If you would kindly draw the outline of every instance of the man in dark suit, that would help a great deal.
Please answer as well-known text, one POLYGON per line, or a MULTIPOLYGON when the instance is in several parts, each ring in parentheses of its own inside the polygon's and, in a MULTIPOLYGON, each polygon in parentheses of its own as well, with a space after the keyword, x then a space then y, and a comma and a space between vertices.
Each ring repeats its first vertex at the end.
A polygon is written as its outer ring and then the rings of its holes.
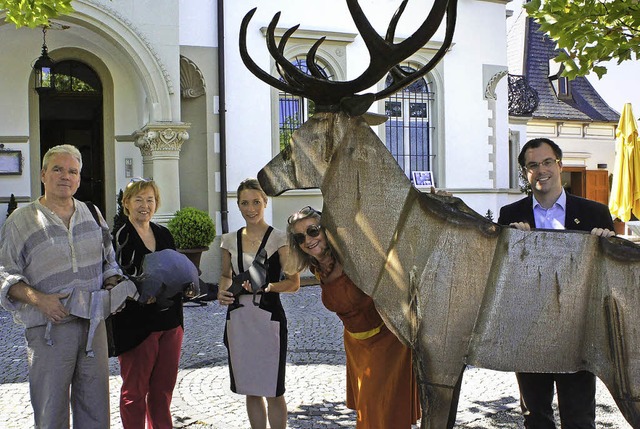
MULTIPOLYGON (((518 158, 519 164, 532 189, 532 195, 503 207, 500 211, 498 223, 522 230, 541 229, 568 229, 589 231, 595 235, 608 237, 614 235, 612 218, 606 205, 565 193, 561 182, 562 162, 562 151, 558 145, 549 139, 540 138, 528 141, 523 147, 518 158)), ((560 374, 516 373, 521 395, 521 404, 526 429, 555 429, 552 403, 555 383, 557 393, 562 429, 595 429, 595 400, 596 380, 592 373, 585 371, 574 373, 560 374)))

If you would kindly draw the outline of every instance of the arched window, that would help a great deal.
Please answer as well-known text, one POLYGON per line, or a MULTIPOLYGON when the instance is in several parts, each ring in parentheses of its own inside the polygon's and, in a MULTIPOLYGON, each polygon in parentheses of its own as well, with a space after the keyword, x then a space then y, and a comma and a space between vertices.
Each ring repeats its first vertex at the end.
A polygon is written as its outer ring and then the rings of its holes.
MULTIPOLYGON (((280 150, 283 150, 289 143, 294 131, 302 125, 315 111, 315 105, 313 101, 300 96, 293 95, 285 92, 279 92, 279 132, 280 150)), ((290 62, 306 74, 310 74, 305 59, 297 58, 290 62)), ((327 72, 327 68, 321 64, 317 64, 320 70, 326 78, 331 79, 331 76, 327 72)))
MULTIPOLYGON (((420 78, 403 90, 389 97, 385 102, 385 113, 389 118, 385 125, 385 144, 407 176, 411 179, 413 171, 425 171, 432 170, 431 160, 432 156, 432 135, 433 131, 432 114, 432 106, 435 94, 430 89, 429 84, 424 78, 420 78)), ((403 70, 409 72, 417 70, 410 66, 402 66, 403 70)), ((385 83, 386 87, 391 86, 392 78, 388 75, 385 83)))
POLYGON ((102 93, 102 86, 99 78, 93 69, 81 62, 69 60, 65 60, 55 64, 53 69, 55 76, 55 91, 59 94, 71 93, 78 94, 82 93, 87 94, 97 95, 102 93))

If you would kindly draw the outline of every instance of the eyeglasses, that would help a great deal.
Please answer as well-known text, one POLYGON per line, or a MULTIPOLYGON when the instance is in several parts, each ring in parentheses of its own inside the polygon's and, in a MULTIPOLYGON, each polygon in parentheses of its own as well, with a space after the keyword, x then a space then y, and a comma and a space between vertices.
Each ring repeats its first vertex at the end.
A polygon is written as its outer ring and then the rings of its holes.
POLYGON ((287 223, 290 225, 313 214, 316 214, 321 215, 321 212, 317 210, 310 206, 305 206, 297 212, 296 212, 289 216, 287 223))
POLYGON ((549 158, 537 163, 539 162, 531 162, 525 165, 524 169, 530 172, 534 172, 539 170, 540 166, 545 167, 543 168, 548 168, 555 164, 559 163, 560 161, 559 159, 555 159, 549 158))
POLYGON ((322 228, 320 225, 309 225, 306 230, 306 234, 304 233, 295 233, 292 237, 296 244, 301 245, 306 241, 306 235, 313 238, 318 237, 322 228))

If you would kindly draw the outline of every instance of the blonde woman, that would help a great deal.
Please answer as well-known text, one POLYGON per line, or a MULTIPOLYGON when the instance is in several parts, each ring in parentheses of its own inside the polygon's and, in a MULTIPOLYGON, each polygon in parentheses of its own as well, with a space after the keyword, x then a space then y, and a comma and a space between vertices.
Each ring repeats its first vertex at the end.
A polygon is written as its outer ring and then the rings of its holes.
POLYGON ((246 396, 247 412, 252 429, 266 429, 268 420, 270 429, 285 429, 287 422, 287 408, 284 396, 287 341, 287 321, 278 293, 298 291, 300 285, 299 274, 283 276, 281 268, 287 261, 286 234, 268 225, 264 219, 264 211, 267 205, 267 197, 256 179, 245 179, 238 187, 237 204, 247 225, 235 232, 222 235, 222 273, 219 285, 218 302, 228 307, 224 341, 227 347, 232 391, 246 396), (235 277, 249 269, 262 249, 266 250, 267 279, 256 299, 256 305, 249 280, 242 283, 242 293, 236 296, 229 291, 235 277))
MULTIPOLYGON (((172 304, 167 309, 156 303, 143 304, 129 300, 122 311, 112 316, 112 326, 116 352, 120 364, 122 381, 120 401, 120 414, 124 429, 135 429, 147 427, 151 429, 173 427, 170 405, 176 381, 183 337, 183 317, 182 294, 178 294, 168 301, 172 304)), ((122 202, 127 221, 116 233, 117 260, 127 274, 140 276, 144 255, 166 249, 175 249, 174 239, 168 229, 151 221, 160 203, 159 189, 153 180, 138 178, 128 184, 123 194, 122 202)))

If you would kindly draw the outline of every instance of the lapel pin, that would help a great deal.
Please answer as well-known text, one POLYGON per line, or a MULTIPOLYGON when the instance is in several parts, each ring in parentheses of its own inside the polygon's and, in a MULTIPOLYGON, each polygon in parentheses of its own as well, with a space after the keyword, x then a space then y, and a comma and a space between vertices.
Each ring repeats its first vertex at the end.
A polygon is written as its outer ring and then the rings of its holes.
POLYGON ((579 224, 580 222, 581 221, 577 218, 575 218, 574 221, 575 224, 579 224))

